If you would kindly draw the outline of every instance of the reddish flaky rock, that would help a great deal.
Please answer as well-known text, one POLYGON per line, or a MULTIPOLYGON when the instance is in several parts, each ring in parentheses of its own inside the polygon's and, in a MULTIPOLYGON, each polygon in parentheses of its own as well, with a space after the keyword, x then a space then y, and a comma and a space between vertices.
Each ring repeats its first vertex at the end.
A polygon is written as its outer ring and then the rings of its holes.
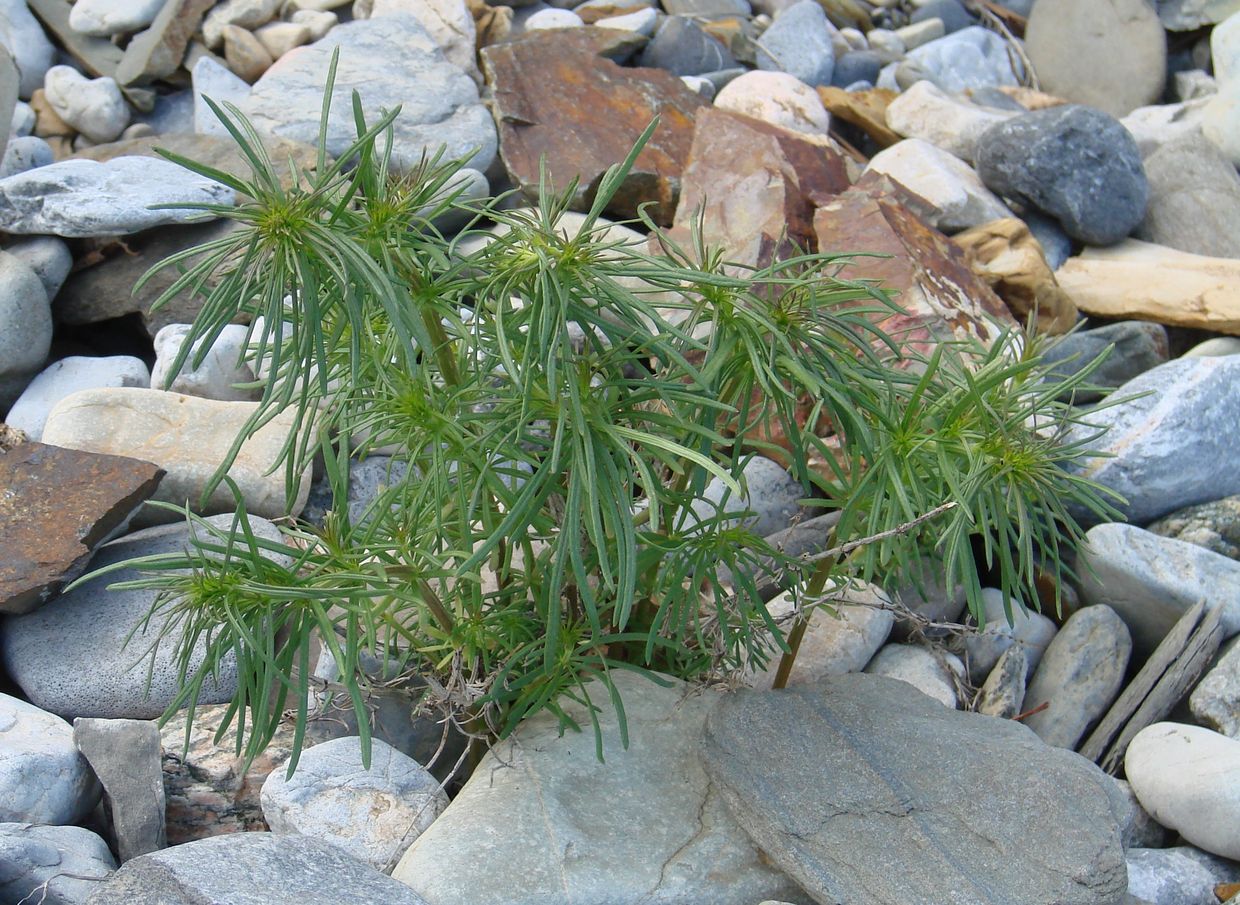
POLYGON ((722 247, 728 260, 751 266, 766 266, 776 252, 781 258, 793 252, 793 246, 813 251, 817 244, 813 225, 815 205, 851 187, 855 168, 840 150, 787 130, 735 113, 709 107, 698 111, 691 148, 682 178, 681 196, 670 237, 681 246, 688 246, 693 222, 702 210, 702 237, 707 246, 722 247))
POLYGON ((84 570, 94 550, 124 528, 132 514, 153 494, 164 472, 155 465, 134 459, 77 451, 25 441, 0 455, 0 539, 0 613, 19 614, 33 611, 84 570))
POLYGON ((887 255, 891 257, 859 256, 841 270, 840 278, 873 281, 896 293, 894 301, 903 311, 877 316, 877 325, 894 338, 904 351, 928 354, 939 341, 972 338, 990 344, 1002 328, 1016 326, 1010 312, 993 290, 973 273, 963 251, 931 227, 900 201, 874 186, 849 190, 819 208, 813 220, 820 252, 887 255))
POLYGON ((543 158, 553 184, 563 190, 574 177, 580 180, 571 206, 579 211, 589 209, 605 170, 625 158, 648 125, 657 115, 660 124, 608 208, 608 213, 631 218, 642 203, 653 202, 650 212, 657 223, 670 223, 679 194, 681 177, 692 139, 694 114, 708 103, 668 72, 654 69, 622 67, 577 42, 564 42, 558 29, 515 42, 487 47, 482 52, 483 71, 493 92, 493 108, 498 122, 501 158, 514 181, 528 196, 536 197, 543 158))

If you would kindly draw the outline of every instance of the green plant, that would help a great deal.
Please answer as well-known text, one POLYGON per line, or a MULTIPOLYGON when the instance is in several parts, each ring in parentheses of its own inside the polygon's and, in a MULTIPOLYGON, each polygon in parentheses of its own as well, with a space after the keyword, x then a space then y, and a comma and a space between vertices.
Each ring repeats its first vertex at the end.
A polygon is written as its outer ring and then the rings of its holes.
POLYGON ((502 737, 528 715, 546 709, 566 720, 561 697, 584 698, 586 680, 619 668, 701 679, 795 656, 763 603, 755 576, 762 569, 800 574, 810 606, 827 582, 897 573, 918 546, 938 550, 979 611, 979 568, 996 565, 1005 592, 1032 601, 1037 568, 1064 571, 1063 549, 1081 538, 1068 504, 1109 514, 1103 490, 1060 467, 1085 451, 1059 439, 1076 416, 1045 384, 1034 341, 1006 332, 990 348, 946 342, 928 359, 911 360, 872 324, 895 303, 878 287, 837 279, 841 255, 801 254, 754 269, 731 264, 699 240, 653 252, 614 237, 599 218, 648 136, 601 181, 592 207, 571 230, 563 225, 572 186, 557 194, 545 178, 533 209, 462 202, 452 180, 460 164, 432 159, 408 175, 390 170, 392 112, 368 126, 354 97, 357 142, 333 164, 323 157, 285 189, 255 132, 235 108, 216 109, 254 172, 244 180, 169 154, 178 163, 232 186, 250 201, 207 210, 240 226, 231 235, 164 262, 183 271, 156 306, 184 292, 203 298, 192 333, 201 351, 238 314, 251 318, 251 355, 266 376, 262 400, 243 436, 287 408, 298 416, 282 458, 291 489, 308 461, 320 455, 336 501, 321 529, 297 522, 282 529, 300 550, 291 566, 274 565, 259 554, 280 547, 252 536, 240 498, 233 531, 214 529, 187 513, 200 538, 185 554, 132 561, 146 576, 128 584, 160 590, 150 625, 181 652, 183 693, 172 708, 195 705, 203 680, 233 655, 241 678, 232 711, 249 757, 265 748, 287 706, 306 722, 312 637, 318 637, 342 669, 342 689, 363 716, 367 655, 383 660, 386 675, 420 676, 468 732, 502 737), (836 552, 808 560, 790 559, 702 496, 709 481, 741 496, 745 462, 763 451, 783 458, 811 505, 842 510, 836 552), (354 521, 346 505, 350 460, 394 448, 410 470, 354 521), (448 213, 471 218, 468 227, 450 239, 435 224, 448 213), (198 639, 209 643, 206 662, 195 668, 188 651, 198 639))

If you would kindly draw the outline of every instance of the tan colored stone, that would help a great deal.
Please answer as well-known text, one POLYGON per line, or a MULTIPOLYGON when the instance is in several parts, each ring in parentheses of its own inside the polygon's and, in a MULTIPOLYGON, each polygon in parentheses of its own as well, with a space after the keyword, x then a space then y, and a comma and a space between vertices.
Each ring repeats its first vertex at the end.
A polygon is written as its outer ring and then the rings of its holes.
POLYGON ((274 60, 261 41, 245 29, 235 25, 227 25, 222 30, 224 45, 224 56, 229 68, 240 78, 252 84, 273 64, 274 60))
POLYGON ((190 39, 198 29, 204 15, 215 4, 215 0, 166 0, 165 4, 150 27, 132 38, 115 72, 116 81, 122 85, 140 84, 171 75, 180 67, 190 39))
POLYGON ((997 90, 1011 98, 1030 112, 1065 105, 1068 101, 1059 96, 1025 86, 998 86, 997 90))
POLYGON ((46 97, 44 89, 40 88, 33 92, 29 103, 36 116, 33 134, 44 139, 55 137, 66 137, 70 138, 76 134, 76 130, 62 119, 55 111, 46 97))
POLYGON ((1069 259, 1056 273, 1059 282, 1084 313, 1108 318, 1151 320, 1159 323, 1240 335, 1240 260, 1197 255, 1130 239, 1115 246, 1104 248, 1088 248, 1080 255, 1069 259))
POLYGON ((972 228, 953 237, 953 241, 964 249, 975 272, 992 287, 1006 303, 1014 316, 1023 323, 1036 311, 1038 332, 1045 334, 1061 334, 1070 329, 1077 321, 1077 308, 1069 294, 1060 287, 1043 254, 1041 247, 1024 222, 1015 218, 1004 218, 972 228))
POLYGON ((513 8, 506 6, 491 6, 484 0, 468 0, 470 11, 475 23, 476 35, 476 46, 479 51, 484 47, 506 40, 511 32, 514 15, 513 8))
POLYGON ((963 251, 929 226, 908 207, 892 197, 875 192, 874 187, 856 188, 844 193, 819 208, 813 219, 820 252, 887 255, 891 257, 858 257, 841 269, 841 279, 874 280, 881 287, 896 292, 893 300, 901 312, 873 315, 875 323, 905 349, 927 355, 940 340, 975 339, 987 344, 997 338, 1000 329, 1016 325, 1009 311, 996 294, 972 272, 963 251))
POLYGON ((580 180, 571 205, 577 210, 588 209, 603 173, 623 159, 656 115, 660 124, 607 210, 624 217, 635 216, 639 205, 651 202, 650 213, 658 223, 670 223, 679 193, 681 174, 692 138, 694 114, 707 103, 671 73, 656 69, 626 68, 572 46, 554 29, 519 41, 485 48, 482 54, 484 72, 494 94, 494 110, 499 127, 501 155, 509 173, 527 196, 536 196, 542 160, 554 184, 563 190, 574 178, 580 180))
POLYGON ((1025 49, 1044 89, 1076 103, 1092 106, 1120 118, 1140 106, 1156 102, 1162 94, 1166 72, 1166 36, 1154 6, 1146 0, 1039 0, 1030 15, 1025 36, 1025 49))
POLYGON ((29 613, 49 600, 62 587, 81 574, 94 550, 123 530, 130 517, 155 490, 164 472, 151 463, 112 455, 101 455, 25 441, 0 456, 0 536, 3 540, 3 554, 0 558, 0 612, 11 614, 29 613))
POLYGON ((688 248, 692 225, 703 209, 702 238, 709 246, 722 247, 728 260, 752 266, 766 266, 775 254, 786 255, 793 251, 793 243, 811 250, 817 245, 812 223, 816 204, 850 187, 852 180, 851 163, 839 150, 821 145, 798 134, 742 115, 709 107, 699 111, 689 155, 682 178, 682 192, 670 238, 688 248))
POLYGON ((296 47, 309 43, 313 38, 310 25, 293 22, 273 22, 256 29, 254 34, 272 59, 277 59, 296 47))
MULTIPOLYGON (((77 392, 60 401, 49 414, 42 439, 48 444, 112 455, 123 454, 155 463, 168 472, 153 498, 190 507, 205 514, 232 512, 236 506, 229 488, 221 483, 202 508, 201 494, 258 404, 246 402, 221 402, 152 389, 132 388, 106 388, 77 392)), ((251 514, 273 519, 300 512, 309 494, 310 467, 303 472, 295 499, 286 503, 283 466, 272 472, 295 418, 292 411, 277 415, 243 443, 228 475, 237 485, 251 514)), ((144 524, 170 520, 175 515, 156 510, 141 519, 144 524)))
POLYGON ((835 86, 819 86, 816 90, 826 109, 831 115, 859 128, 880 147, 886 148, 900 141, 902 137, 888 127, 886 120, 887 108, 900 94, 890 89, 876 88, 863 91, 849 91, 835 86))

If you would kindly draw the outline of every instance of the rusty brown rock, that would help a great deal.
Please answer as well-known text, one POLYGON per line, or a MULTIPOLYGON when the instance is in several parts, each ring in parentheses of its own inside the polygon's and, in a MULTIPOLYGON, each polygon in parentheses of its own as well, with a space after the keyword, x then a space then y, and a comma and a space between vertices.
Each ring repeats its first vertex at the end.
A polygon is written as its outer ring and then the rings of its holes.
POLYGON ((907 351, 928 354, 939 341, 957 339, 975 339, 989 345, 1004 327, 1015 327, 1015 322, 1000 297, 972 272, 963 251, 895 198, 871 187, 850 189, 818 209, 813 222, 821 253, 874 253, 891 257, 858 257, 842 269, 841 278, 877 281, 882 287, 895 292, 894 301, 903 311, 875 316, 876 324, 907 351))
POLYGON ((0 612, 11 614, 27 613, 46 603, 58 590, 82 572, 95 549, 123 529, 134 512, 153 494, 165 472, 151 463, 127 458, 64 449, 27 441, 0 455, 0 538, 4 538, 0 556, 0 612))
POLYGON ((215 4, 215 0, 167 0, 149 28, 135 36, 130 42, 115 72, 115 80, 123 86, 142 83, 172 75, 181 65, 190 39, 198 29, 205 14, 215 4))
POLYGON ((530 197, 536 196, 542 158, 555 186, 563 190, 575 178, 580 180, 571 204, 574 210, 588 210, 605 170, 623 160, 656 115, 660 124, 606 211, 622 217, 634 217, 640 204, 651 202, 650 214, 664 226, 671 221, 679 193, 681 175, 692 140, 694 115, 708 103, 673 75, 662 70, 621 67, 610 60, 566 46, 559 29, 512 43, 490 46, 482 51, 483 70, 494 95, 493 105, 499 128, 500 154, 513 181, 530 197))
POLYGON ((698 111, 691 148, 682 177, 682 188, 670 239, 688 248, 692 225, 702 210, 702 240, 709 246, 722 247, 728 260, 751 266, 766 266, 776 251, 782 256, 793 251, 792 243, 812 251, 816 246, 813 221, 815 205, 851 187, 855 168, 842 152, 809 140, 793 132, 732 112, 709 107, 698 111))
POLYGON ((1005 218, 977 226, 954 236, 952 240, 964 250, 975 272, 995 290, 1018 320, 1026 323, 1035 311, 1038 333, 1054 335, 1065 333, 1077 322, 1077 308, 1071 297, 1059 285, 1044 256, 1040 245, 1023 221, 1013 218, 1005 218))

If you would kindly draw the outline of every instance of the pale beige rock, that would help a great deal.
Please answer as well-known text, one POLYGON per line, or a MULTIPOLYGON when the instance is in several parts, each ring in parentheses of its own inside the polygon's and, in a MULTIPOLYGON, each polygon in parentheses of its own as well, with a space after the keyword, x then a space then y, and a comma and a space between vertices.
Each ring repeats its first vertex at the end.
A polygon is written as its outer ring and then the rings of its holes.
POLYGON ((258 39, 252 33, 238 26, 230 25, 223 28, 224 56, 229 68, 240 78, 249 83, 255 82, 274 62, 272 56, 258 39))
POLYGON ((720 91, 715 100, 716 107, 746 115, 803 134, 827 144, 830 117, 815 90, 788 73, 754 70, 732 80, 720 91))
POLYGON ((202 23, 202 34, 209 48, 218 49, 224 40, 224 29, 230 25, 251 29, 265 24, 275 18, 283 0, 228 0, 212 8, 202 23))
POLYGON ((1206 99, 1202 114, 1201 128, 1206 137, 1217 146, 1234 165, 1240 166, 1240 83, 1224 86, 1215 96, 1206 99))
MULTIPOLYGON (((201 493, 244 425, 257 408, 257 403, 215 401, 151 389, 114 387, 82 391, 66 397, 53 408, 44 427, 43 441, 49 445, 141 459, 157 464, 167 472, 154 499, 183 505, 188 501, 195 510, 210 513, 232 512, 236 505, 226 485, 215 489, 204 509, 199 506, 201 493)), ((297 494, 291 505, 286 505, 283 467, 270 474, 293 423, 292 411, 278 415, 243 444, 228 475, 236 482, 250 513, 272 519, 301 512, 309 492, 310 468, 302 474, 297 494)), ((152 509, 147 519, 168 520, 175 517, 152 509)))
POLYGON ((949 95, 929 81, 923 80, 906 90, 887 107, 886 118, 888 127, 903 137, 921 139, 968 162, 972 161, 978 138, 988 127, 1018 115, 1017 111, 1008 111, 982 107, 949 95))
POLYGON ((873 157, 866 168, 866 173, 874 172, 884 174, 928 202, 935 209, 928 221, 943 232, 950 233, 996 220, 1014 217, 1012 211, 984 185, 976 172, 959 158, 921 139, 910 138, 884 150, 873 157))
POLYGON ((964 250, 975 273, 989 284, 1021 322, 1028 322, 1030 315, 1036 312, 1038 333, 1060 334, 1069 330, 1077 322, 1077 309, 1071 298, 1059 285, 1045 258, 1042 248, 1023 221, 1010 217, 971 228, 952 238, 964 250))
POLYGON ((323 37, 334 27, 339 23, 338 15, 328 10, 319 10, 302 8, 293 13, 291 17, 291 22, 305 26, 310 30, 311 40, 316 41, 323 37))
POLYGON ((1139 106, 1156 102, 1162 93, 1166 69, 1166 37, 1154 7, 1145 0, 1039 0, 1029 16, 1024 45, 1043 88, 1076 103, 1096 107, 1119 118, 1139 106))
POLYGON ((1132 740, 1125 757, 1125 773, 1139 802, 1158 823, 1177 831, 1194 846, 1225 858, 1240 859, 1240 822, 1235 818, 1240 811, 1240 742, 1202 727, 1161 721, 1145 728, 1132 740))
POLYGON ((1166 247, 1130 239, 1110 248, 1088 248, 1080 255, 1070 259, 1055 273, 1060 285, 1084 313, 1108 318, 1148 320, 1166 324, 1240 335, 1240 260, 1208 257, 1179 251, 1166 247))
POLYGON ((1203 129, 1206 109, 1213 98, 1208 97, 1181 103, 1149 106, 1137 108, 1121 119, 1121 123, 1133 136, 1143 157, 1148 156, 1166 143, 1186 137, 1192 133, 1203 129))
POLYGON ((281 57, 290 50, 308 43, 314 39, 309 25, 292 22, 272 22, 255 30, 254 35, 266 50, 273 60, 281 57))

